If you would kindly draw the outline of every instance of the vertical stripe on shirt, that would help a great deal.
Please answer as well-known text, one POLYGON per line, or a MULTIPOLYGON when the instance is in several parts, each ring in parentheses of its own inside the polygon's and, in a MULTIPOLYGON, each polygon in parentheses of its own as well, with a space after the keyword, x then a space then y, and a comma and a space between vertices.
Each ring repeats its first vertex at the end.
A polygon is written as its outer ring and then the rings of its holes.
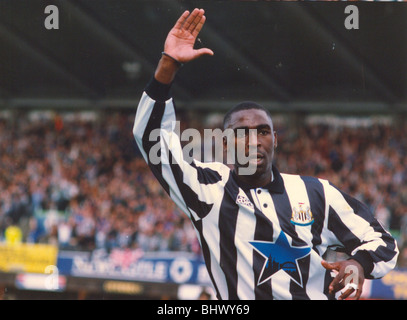
MULTIPOLYGON (((253 219, 254 211, 255 209, 253 205, 239 205, 236 230, 234 238, 234 243, 236 247, 241 249, 237 253, 237 257, 236 266, 238 278, 237 281, 237 294, 239 299, 252 300, 255 298, 254 291, 256 284, 254 279, 253 262, 253 257, 252 253, 253 249, 249 242, 254 238, 255 229, 257 224, 255 219, 253 219)), ((242 197, 247 197, 246 193, 241 188, 239 194, 242 197)))
MULTIPOLYGON (((329 297, 327 291, 331 276, 320 264, 323 255, 328 247, 347 247, 349 253, 362 262, 368 277, 381 277, 394 267, 398 254, 397 243, 380 225, 362 204, 330 185, 328 181, 316 178, 282 174, 273 166, 274 181, 263 188, 247 188, 225 165, 218 163, 185 163, 179 138, 174 131, 175 109, 167 87, 153 80, 146 90, 141 99, 137 111, 133 133, 140 151, 158 180, 173 200, 191 219, 198 236, 209 274, 219 299, 311 299, 329 297), (287 244, 294 248, 312 248, 311 252, 296 260, 301 276, 289 269, 266 269, 269 259, 248 244, 265 242, 273 248, 277 239, 286 242, 278 244, 274 256, 291 254, 287 244), (310 208, 315 221, 310 226, 291 223, 293 208, 300 204, 310 208), (149 160, 150 150, 161 154, 161 162, 156 165, 149 160), (155 128, 161 131, 155 142, 150 140, 150 135, 155 128), (278 248, 284 248, 288 251, 279 253, 278 248), (152 97, 159 98, 156 102, 152 97)), ((292 259, 285 257, 278 268, 285 262, 292 263, 292 259)))
POLYGON ((219 216, 219 231, 220 237, 219 241, 220 249, 220 266, 227 279, 228 299, 233 300, 238 299, 237 292, 237 281, 238 277, 236 268, 237 256, 237 252, 234 241, 234 237, 236 230, 237 218, 239 210, 239 206, 237 205, 236 200, 239 190, 231 174, 230 178, 225 187, 230 192, 225 192, 222 199, 219 216))
MULTIPOLYGON (((257 204, 254 206, 256 219, 256 224, 254 234, 254 240, 268 241, 273 242, 274 230, 273 224, 263 213, 258 207, 260 207, 260 205, 256 198, 256 192, 262 192, 261 188, 257 189, 252 189, 248 196, 252 203, 257 204)), ((259 280, 262 270, 264 263, 264 259, 256 250, 252 250, 253 269, 254 283, 255 287, 254 290, 255 300, 266 300, 272 298, 272 289, 271 280, 258 284, 259 280)))

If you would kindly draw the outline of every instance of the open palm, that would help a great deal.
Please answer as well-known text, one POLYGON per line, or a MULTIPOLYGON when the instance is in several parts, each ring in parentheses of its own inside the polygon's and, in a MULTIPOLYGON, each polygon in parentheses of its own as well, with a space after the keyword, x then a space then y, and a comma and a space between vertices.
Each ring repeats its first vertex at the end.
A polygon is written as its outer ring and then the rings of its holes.
POLYGON ((206 54, 213 55, 213 51, 207 48, 194 49, 194 45, 198 35, 202 28, 206 20, 203 9, 194 9, 191 15, 188 10, 183 13, 169 33, 164 44, 164 51, 182 63, 188 62, 206 54))

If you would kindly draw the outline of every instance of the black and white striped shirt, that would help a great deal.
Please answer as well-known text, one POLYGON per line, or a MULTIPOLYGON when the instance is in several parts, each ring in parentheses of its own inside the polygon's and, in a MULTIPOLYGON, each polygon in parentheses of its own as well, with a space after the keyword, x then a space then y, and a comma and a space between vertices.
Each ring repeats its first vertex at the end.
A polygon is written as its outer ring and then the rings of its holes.
POLYGON ((188 164, 183 158, 179 138, 174 132, 175 110, 169 87, 152 79, 143 94, 138 107, 133 130, 134 137, 144 157, 152 171, 167 193, 191 220, 196 230, 210 277, 219 299, 329 299, 328 286, 332 279, 331 273, 321 266, 321 259, 328 248, 340 248, 362 264, 367 278, 380 278, 395 266, 398 253, 397 244, 390 234, 383 229, 365 205, 339 190, 326 180, 298 175, 282 174, 273 166, 273 181, 263 188, 249 188, 239 181, 235 173, 221 162, 203 163, 195 160, 188 164), (157 164, 150 161, 148 153, 157 142, 150 139, 150 133, 159 127, 160 133, 159 141, 162 161, 157 164))

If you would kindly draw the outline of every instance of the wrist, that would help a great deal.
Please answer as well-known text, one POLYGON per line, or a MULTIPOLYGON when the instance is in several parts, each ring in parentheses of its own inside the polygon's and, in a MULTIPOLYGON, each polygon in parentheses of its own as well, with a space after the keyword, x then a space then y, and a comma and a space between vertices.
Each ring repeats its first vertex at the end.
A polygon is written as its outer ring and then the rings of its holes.
POLYGON ((178 67, 182 67, 184 64, 175 58, 171 55, 167 53, 164 50, 162 53, 162 57, 163 56, 167 57, 173 60, 178 66, 178 67))
POLYGON ((364 276, 367 278, 371 278, 370 275, 373 269, 373 262, 369 254, 365 251, 358 251, 358 252, 349 258, 348 260, 353 260, 359 263, 363 271, 364 276))
POLYGON ((164 84, 168 84, 172 82, 173 81, 178 70, 180 69, 181 65, 179 62, 168 56, 163 54, 159 62, 156 70, 154 76, 156 80, 164 84))

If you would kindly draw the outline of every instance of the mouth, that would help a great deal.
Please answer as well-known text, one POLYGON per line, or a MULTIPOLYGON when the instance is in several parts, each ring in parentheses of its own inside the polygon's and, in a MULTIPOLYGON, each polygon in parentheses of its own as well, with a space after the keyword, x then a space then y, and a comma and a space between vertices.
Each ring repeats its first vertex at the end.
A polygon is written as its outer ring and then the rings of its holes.
POLYGON ((265 157, 261 153, 257 153, 248 157, 249 159, 249 163, 255 164, 258 165, 264 162, 265 157))

